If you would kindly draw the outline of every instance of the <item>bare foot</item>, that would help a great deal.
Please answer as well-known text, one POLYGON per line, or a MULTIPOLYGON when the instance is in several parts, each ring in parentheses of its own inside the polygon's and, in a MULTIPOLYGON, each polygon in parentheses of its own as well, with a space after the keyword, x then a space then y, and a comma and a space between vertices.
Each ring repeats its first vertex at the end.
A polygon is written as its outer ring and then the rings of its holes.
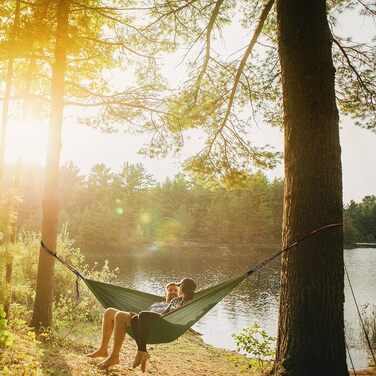
POLYGON ((137 353, 134 359, 133 364, 133 368, 135 368, 139 366, 141 364, 145 354, 147 354, 146 352, 142 351, 137 351, 137 353))
POLYGON ((99 349, 91 353, 87 354, 87 356, 92 358, 101 357, 108 357, 108 352, 107 350, 99 349))
POLYGON ((98 364, 98 367, 102 369, 106 369, 113 366, 118 364, 120 363, 119 358, 119 356, 109 356, 108 358, 98 364))
POLYGON ((146 352, 142 360, 141 365, 141 370, 143 374, 146 370, 146 366, 147 362, 150 358, 150 355, 146 352))

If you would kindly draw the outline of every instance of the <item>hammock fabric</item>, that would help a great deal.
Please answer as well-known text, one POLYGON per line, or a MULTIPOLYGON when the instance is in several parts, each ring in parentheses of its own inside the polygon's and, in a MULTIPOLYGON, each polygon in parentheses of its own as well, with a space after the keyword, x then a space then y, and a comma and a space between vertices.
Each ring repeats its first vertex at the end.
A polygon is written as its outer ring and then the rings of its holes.
MULTIPOLYGON (((294 247, 307 238, 321 231, 329 228, 342 226, 341 222, 323 226, 312 231, 290 245, 271 256, 246 273, 239 276, 206 289, 196 292, 192 301, 150 322, 149 333, 147 343, 151 344, 166 343, 174 341, 193 325, 236 287, 241 282, 247 277, 251 275, 283 253, 294 247)), ((124 311, 134 312, 137 313, 148 309, 152 303, 166 300, 163 297, 119 286, 88 279, 81 274, 72 266, 47 247, 41 242, 42 249, 55 258, 74 273, 77 275, 77 287, 78 285, 78 278, 82 279, 105 309, 111 307, 124 311)), ((126 331, 134 338, 131 328, 129 326, 126 331)))
MULTIPOLYGON (((167 343, 173 341, 179 337, 201 318, 228 294, 241 282, 248 276, 245 274, 196 293, 193 301, 166 314, 159 318, 150 322, 150 327, 147 342, 149 344, 167 343)), ((153 302, 164 301, 164 297, 146 293, 131 289, 92 280, 84 278, 84 281, 89 288, 103 306, 105 308, 112 307, 124 311, 128 311, 137 313, 148 309, 153 302)), ((128 334, 134 338, 130 325, 127 329, 128 334)))

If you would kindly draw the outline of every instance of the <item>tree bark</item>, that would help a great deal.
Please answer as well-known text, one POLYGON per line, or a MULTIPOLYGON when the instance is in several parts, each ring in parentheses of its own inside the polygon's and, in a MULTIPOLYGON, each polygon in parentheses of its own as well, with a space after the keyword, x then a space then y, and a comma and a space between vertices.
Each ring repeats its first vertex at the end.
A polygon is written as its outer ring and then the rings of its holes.
MULTIPOLYGON (((335 70, 333 66, 331 48, 331 33, 328 25, 325 1, 278 0, 277 6, 278 28, 278 41, 282 75, 285 134, 285 181, 283 227, 283 246, 290 244, 309 231, 326 224, 342 222, 342 181, 339 134, 339 121, 335 98, 334 78, 335 70)), ((343 306, 344 300, 343 237, 341 228, 331 228, 308 239, 282 258, 281 291, 276 361, 272 371, 272 375, 307 376, 341 376, 348 375, 345 350, 343 306)))
MULTIPOLYGON (((59 0, 57 6, 57 26, 54 57, 54 62, 52 70, 50 123, 49 130, 48 147, 45 171, 45 179, 43 199, 42 236, 43 241, 50 249, 55 250, 57 245, 58 217, 59 206, 58 203, 58 187, 61 144, 61 137, 63 120, 64 102, 64 83, 66 67, 66 49, 69 30, 69 20, 70 0, 59 0)), ((54 258, 48 255, 41 248, 39 257, 35 303, 31 325, 38 331, 43 327, 47 327, 51 325, 52 315, 53 281, 54 265, 54 258)))

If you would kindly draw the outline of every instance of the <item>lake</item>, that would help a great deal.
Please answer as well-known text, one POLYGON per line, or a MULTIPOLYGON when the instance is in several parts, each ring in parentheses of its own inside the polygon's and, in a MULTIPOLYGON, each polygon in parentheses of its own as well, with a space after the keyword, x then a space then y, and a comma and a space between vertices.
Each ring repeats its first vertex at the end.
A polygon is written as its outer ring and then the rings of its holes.
MULTIPOLYGON (((252 249, 232 250, 222 247, 216 249, 204 248, 191 248, 183 247, 179 250, 159 250, 155 247, 144 253, 131 255, 109 257, 110 267, 118 266, 120 270, 119 279, 128 287, 163 295, 163 286, 170 281, 177 281, 184 277, 188 276, 196 280, 199 289, 218 283, 247 271, 274 252, 269 249, 252 249)), ((279 281, 279 262, 277 259, 255 275, 241 283, 238 287, 195 325, 193 329, 201 333, 204 341, 218 347, 235 350, 235 342, 231 335, 256 322, 267 331, 269 335, 276 336, 277 332, 279 281)), ((370 304, 368 312, 376 305, 376 248, 345 249, 345 262, 359 306, 370 304)), ((361 337, 361 328, 352 296, 346 278, 345 281, 345 316, 347 340, 356 369, 366 367, 370 356, 366 346, 361 337)))

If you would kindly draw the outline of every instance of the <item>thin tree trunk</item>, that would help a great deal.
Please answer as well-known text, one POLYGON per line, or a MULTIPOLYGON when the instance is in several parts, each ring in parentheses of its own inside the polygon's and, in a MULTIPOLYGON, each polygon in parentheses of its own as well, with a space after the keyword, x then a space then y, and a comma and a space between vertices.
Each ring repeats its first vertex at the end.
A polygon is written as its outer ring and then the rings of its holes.
POLYGON ((8 61, 7 72, 6 77, 5 90, 3 102, 2 115, 1 131, 0 152, 0 197, 3 190, 3 185, 5 165, 6 144, 8 123, 9 106, 11 91, 13 75, 14 67, 14 50, 16 47, 16 40, 19 22, 20 14, 20 0, 16 0, 15 9, 15 15, 9 40, 8 61))
MULTIPOLYGON (((19 196, 20 172, 21 164, 20 159, 18 159, 14 179, 14 193, 12 199, 10 210, 10 234, 8 246, 8 250, 12 252, 17 238, 17 225, 19 206, 19 196)), ((13 254, 11 252, 10 258, 6 265, 5 284, 4 311, 8 320, 10 316, 10 308, 12 300, 12 289, 13 267, 13 254)))
POLYGON ((24 89, 24 99, 22 112, 24 120, 25 119, 29 119, 27 118, 32 117, 32 113, 31 109, 32 109, 33 102, 30 97, 33 86, 34 86, 33 73, 36 66, 36 62, 35 58, 31 57, 30 57, 27 71, 24 89))
POLYGON ((4 97, 3 101, 2 116, 1 132, 0 155, 0 195, 4 190, 4 181, 5 161, 7 134, 8 122, 9 106, 13 73, 14 57, 8 59, 8 62, 6 80, 4 97))
MULTIPOLYGON (((64 83, 66 67, 66 50, 69 28, 69 20, 70 0, 59 0, 57 7, 57 26, 51 89, 51 108, 47 158, 45 172, 45 180, 43 200, 42 237, 43 241, 50 249, 55 250, 57 244, 58 210, 58 186, 61 145, 61 137, 63 120, 64 102, 64 83)), ((41 248, 39 258, 35 303, 31 325, 38 331, 43 327, 47 327, 51 325, 52 315, 53 283, 54 263, 54 259, 48 255, 41 248)))
MULTIPOLYGON (((20 14, 20 0, 16 0, 15 7, 15 15, 9 40, 8 61, 5 89, 2 112, 1 134, 0 149, 0 197, 1 197, 4 187, 5 158, 7 137, 10 97, 12 88, 12 83, 14 68, 14 50, 16 47, 16 43, 20 14)), ((13 271, 12 254, 10 260, 6 265, 5 278, 5 289, 4 310, 8 318, 9 314, 11 299, 11 284, 13 271)), ((11 229, 11 238, 12 236, 12 228, 11 229)), ((13 224, 11 223, 11 228, 13 224)))
MULTIPOLYGON (((334 81, 335 70, 333 66, 331 50, 331 36, 327 20, 325 1, 279 0, 277 5, 279 50, 282 73, 285 131, 285 179, 283 233, 283 246, 290 244, 307 232, 325 224, 342 222, 342 179, 340 153, 338 113, 335 100, 334 81)), ((348 375, 345 351, 343 306, 344 298, 343 244, 342 229, 335 227, 305 241, 282 259, 280 309, 276 360, 272 375, 303 376, 343 376, 348 375)))

